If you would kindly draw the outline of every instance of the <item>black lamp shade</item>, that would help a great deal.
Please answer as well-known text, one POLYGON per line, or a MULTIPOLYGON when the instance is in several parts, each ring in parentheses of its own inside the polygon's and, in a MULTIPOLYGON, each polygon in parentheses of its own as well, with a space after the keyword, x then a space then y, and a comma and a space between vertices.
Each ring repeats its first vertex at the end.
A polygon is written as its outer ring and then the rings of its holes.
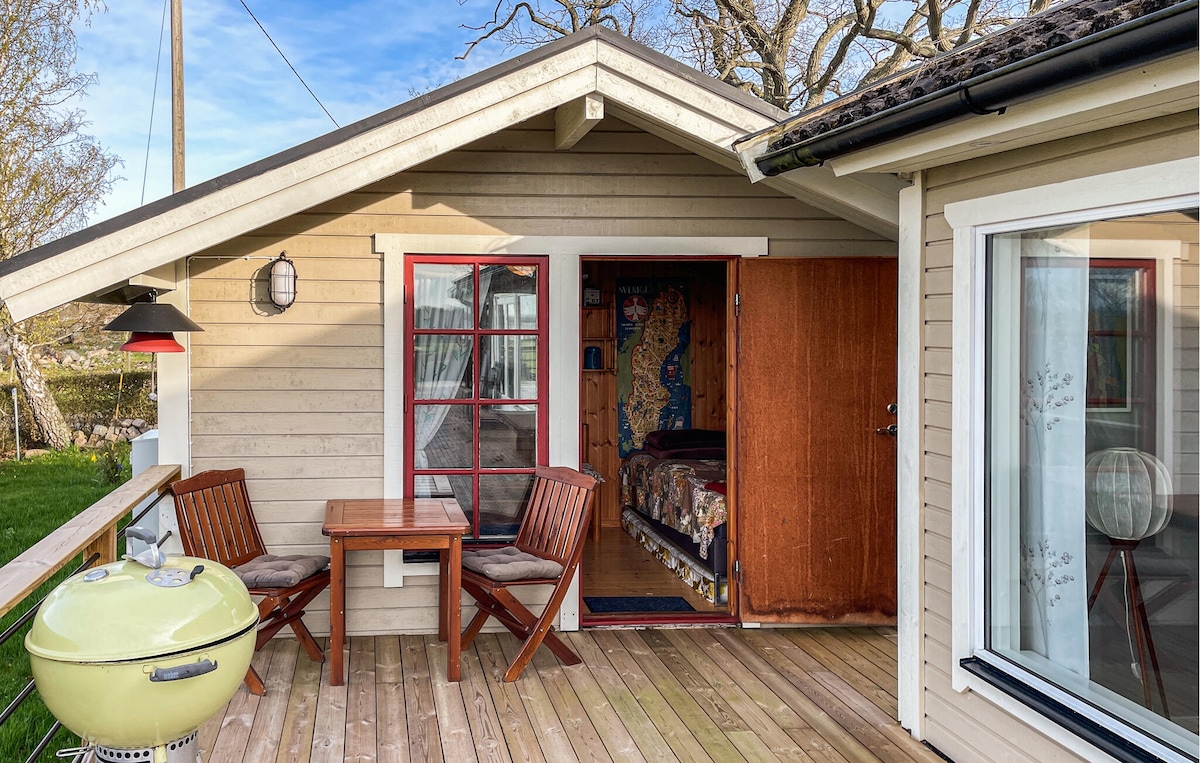
POLYGON ((134 303, 124 312, 103 328, 108 331, 123 331, 160 334, 178 331, 187 332, 202 332, 202 328, 170 304, 151 302, 134 303))

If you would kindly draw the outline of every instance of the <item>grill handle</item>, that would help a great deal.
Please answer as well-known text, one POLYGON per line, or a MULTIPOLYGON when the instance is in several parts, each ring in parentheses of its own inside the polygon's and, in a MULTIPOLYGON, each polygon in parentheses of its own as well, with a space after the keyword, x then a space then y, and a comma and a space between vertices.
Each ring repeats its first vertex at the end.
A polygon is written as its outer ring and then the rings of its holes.
POLYGON ((217 669, 218 665, 216 661, 205 659, 200 662, 167 668, 155 668, 148 677, 151 682, 162 682, 182 680, 210 673, 217 669))
POLYGON ((157 539, 151 530, 138 526, 127 527, 125 531, 126 536, 136 539, 148 544, 156 543, 157 539))

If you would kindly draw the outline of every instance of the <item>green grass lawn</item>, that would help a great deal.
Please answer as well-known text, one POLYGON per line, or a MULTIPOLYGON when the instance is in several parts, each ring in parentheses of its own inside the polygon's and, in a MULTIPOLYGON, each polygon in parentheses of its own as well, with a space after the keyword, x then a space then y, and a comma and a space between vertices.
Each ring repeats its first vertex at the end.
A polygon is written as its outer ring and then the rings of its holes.
MULTIPOLYGON (((22 461, 0 461, 0 565, 7 563, 68 520, 110 492, 129 476, 129 445, 124 445, 114 452, 123 467, 115 481, 108 478, 115 470, 103 453, 70 451, 60 452, 22 461)), ((0 729, 0 761, 25 761, 54 721, 35 692, 0 729)), ((7 706, 30 679, 29 658, 23 646, 28 625, 0 647, 0 706, 7 706)), ((9 615, 0 620, 0 632, 32 604, 38 601, 82 562, 77 558, 9 615)), ((77 745, 78 739, 62 729, 38 761, 55 762, 54 750, 77 745)))

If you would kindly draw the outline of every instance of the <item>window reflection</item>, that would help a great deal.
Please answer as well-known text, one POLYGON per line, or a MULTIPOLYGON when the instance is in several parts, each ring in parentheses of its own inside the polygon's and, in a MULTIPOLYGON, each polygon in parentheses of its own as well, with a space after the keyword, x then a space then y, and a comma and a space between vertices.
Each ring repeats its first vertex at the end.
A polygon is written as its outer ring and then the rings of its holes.
POLYGON ((1196 657, 1200 647, 1197 598, 1198 558, 1197 499, 1200 465, 1197 460, 1200 351, 1196 342, 1200 264, 1194 215, 1168 213, 989 236, 988 437, 989 479, 988 648, 1175 747, 1196 749, 1199 688, 1196 657))

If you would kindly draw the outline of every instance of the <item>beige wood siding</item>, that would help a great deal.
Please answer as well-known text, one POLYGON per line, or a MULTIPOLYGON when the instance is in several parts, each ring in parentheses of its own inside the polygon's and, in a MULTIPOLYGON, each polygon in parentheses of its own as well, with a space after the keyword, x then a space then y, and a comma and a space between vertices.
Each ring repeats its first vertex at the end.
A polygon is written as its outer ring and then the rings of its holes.
MULTIPOLYGON (((942 213, 948 203, 1197 155, 1196 114, 1185 114, 1140 123, 929 170, 925 173, 926 231, 923 258, 923 372, 921 398, 923 409, 923 462, 921 479, 925 537, 923 567, 923 682, 926 740, 954 760, 1075 760, 1072 754, 974 693, 959 694, 951 688, 953 618, 967 615, 951 612, 951 411, 952 231, 942 213)), ((1196 341, 1195 247, 1189 266, 1176 269, 1176 297, 1190 306, 1182 322, 1190 323, 1190 336, 1177 338, 1177 344, 1196 341)), ((1191 428, 1195 429, 1196 391, 1176 390, 1176 403, 1189 405, 1191 428)), ((1195 460, 1195 437, 1179 442, 1180 457, 1195 460)), ((1188 373, 1194 381, 1196 370, 1184 371, 1177 360, 1177 376, 1188 373)))
MULTIPOLYGON (((895 256, 895 243, 768 188, 750 184, 743 176, 615 119, 606 119, 568 152, 554 151, 554 115, 547 114, 350 194, 332 200, 190 258, 190 313, 206 330, 192 338, 192 470, 244 466, 266 543, 277 553, 313 553, 328 548, 319 528, 327 498, 379 497, 383 490, 384 462, 382 261, 371 249, 375 233, 560 236, 768 236, 771 256, 895 256), (297 263, 299 297, 292 308, 280 315, 267 303, 262 270, 283 250, 297 263)), ((435 578, 406 578, 404 588, 382 588, 382 553, 359 552, 349 555, 348 628, 351 633, 435 631, 435 578)), ((317 633, 328 632, 327 597, 310 606, 309 626, 317 633)))

